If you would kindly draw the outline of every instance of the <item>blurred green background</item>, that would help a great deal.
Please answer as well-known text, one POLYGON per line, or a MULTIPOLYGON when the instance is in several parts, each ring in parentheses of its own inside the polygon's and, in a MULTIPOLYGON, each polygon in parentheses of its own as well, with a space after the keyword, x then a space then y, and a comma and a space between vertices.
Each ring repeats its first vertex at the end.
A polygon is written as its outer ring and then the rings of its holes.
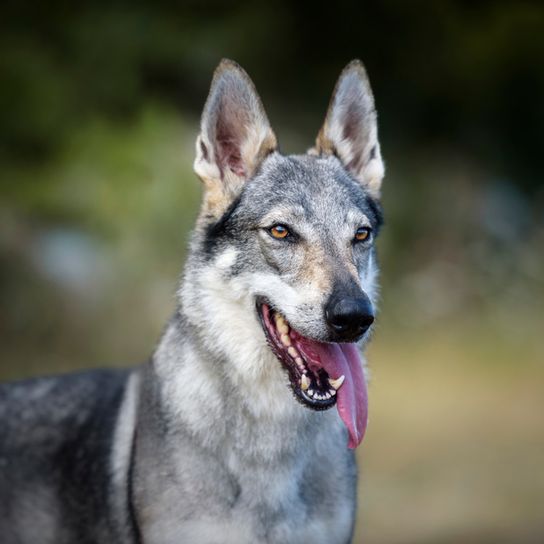
POLYGON ((369 357, 372 371, 370 427, 359 453, 362 477, 356 542, 370 544, 529 543, 544 542, 544 195, 542 157, 544 126, 544 3, 523 1, 353 2, 339 0, 331 4, 202 1, 170 2, 7 2, 0 6, 0 379, 11 379, 101 365, 128 365, 148 358, 174 305, 175 287, 201 194, 191 167, 198 120, 215 64, 225 55, 239 61, 254 79, 285 152, 301 152, 311 145, 323 118, 330 93, 341 68, 355 56, 365 61, 376 96, 383 153, 388 167, 383 197, 387 223, 379 242, 383 275, 381 313, 369 357))

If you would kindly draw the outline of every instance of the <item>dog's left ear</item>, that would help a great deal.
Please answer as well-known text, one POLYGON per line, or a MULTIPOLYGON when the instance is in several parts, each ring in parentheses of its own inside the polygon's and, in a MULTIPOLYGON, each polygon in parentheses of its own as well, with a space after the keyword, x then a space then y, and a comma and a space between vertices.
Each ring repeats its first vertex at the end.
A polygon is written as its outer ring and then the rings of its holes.
POLYGON ((206 187, 206 201, 214 213, 220 213, 238 193, 241 185, 251 177, 264 158, 277 148, 277 140, 271 128, 260 99, 251 80, 244 70, 234 62, 224 58, 216 69, 201 120, 201 130, 196 142, 196 157, 193 168, 206 187))
POLYGON ((341 74, 335 87, 324 123, 317 137, 315 148, 310 150, 311 154, 325 155, 329 154, 336 155, 351 174, 358 179, 373 197, 379 198, 381 185, 384 174, 384 166, 381 155, 377 134, 377 118, 372 91, 363 64, 357 59, 348 64, 341 74))

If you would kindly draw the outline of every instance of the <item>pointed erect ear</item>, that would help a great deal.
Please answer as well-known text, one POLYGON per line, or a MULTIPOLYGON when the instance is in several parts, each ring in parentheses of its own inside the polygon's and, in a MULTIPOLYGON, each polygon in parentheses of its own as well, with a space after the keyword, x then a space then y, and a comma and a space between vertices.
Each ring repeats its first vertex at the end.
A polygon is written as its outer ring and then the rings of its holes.
POLYGON ((315 148, 309 153, 322 155, 331 154, 336 155, 352 175, 359 180, 373 197, 379 198, 382 179, 384 175, 384 168, 377 136, 377 118, 373 96, 365 69, 360 61, 354 60, 348 64, 341 74, 334 90, 324 124, 318 135, 315 148))
POLYGON ((196 157, 193 168, 210 192, 216 193, 214 200, 228 199, 236 194, 242 183, 252 176, 258 166, 265 157, 277 148, 277 140, 271 128, 258 95, 252 82, 244 70, 234 62, 224 58, 216 69, 202 116, 200 131, 196 144, 196 157))

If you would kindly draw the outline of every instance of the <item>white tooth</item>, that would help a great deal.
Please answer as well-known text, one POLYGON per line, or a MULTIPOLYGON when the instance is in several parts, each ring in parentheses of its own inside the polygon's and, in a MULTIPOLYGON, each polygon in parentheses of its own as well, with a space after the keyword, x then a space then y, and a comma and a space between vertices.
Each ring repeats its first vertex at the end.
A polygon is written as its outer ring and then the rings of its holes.
POLYGON ((295 362, 299 368, 299 369, 305 373, 307 372, 305 368, 303 360, 299 357, 295 357, 295 362))
POLYGON ((282 334, 281 337, 281 341, 284 346, 289 346, 291 345, 291 341, 289 336, 286 334, 282 334))
POLYGON ((328 392, 327 391, 324 395, 324 398, 327 400, 331 398, 331 394, 328 392))
POLYGON ((336 390, 332 389, 330 389, 329 392, 330 396, 335 396, 336 394, 336 390))
POLYGON ((315 396, 314 395, 314 390, 310 389, 308 389, 307 394, 311 397, 315 396))
POLYGON ((291 345, 288 349, 288 354, 297 360, 296 359, 298 355, 298 351, 292 346, 291 345))
POLYGON ((301 389, 304 391, 308 390, 310 385, 310 381, 307 376, 303 374, 301 378, 301 389))
POLYGON ((333 379, 329 378, 328 380, 330 385, 336 390, 338 390, 341 386, 343 383, 345 379, 345 377, 346 376, 342 375, 337 379, 333 379))

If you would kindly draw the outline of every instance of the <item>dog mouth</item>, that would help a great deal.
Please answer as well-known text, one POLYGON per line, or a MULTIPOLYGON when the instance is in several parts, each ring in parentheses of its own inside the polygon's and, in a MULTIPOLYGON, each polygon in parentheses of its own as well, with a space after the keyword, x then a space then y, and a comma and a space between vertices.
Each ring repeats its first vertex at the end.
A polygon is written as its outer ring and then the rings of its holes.
POLYGON ((340 416, 349 431, 349 448, 356 448, 362 440, 367 426, 367 393, 361 357, 357 345, 353 343, 326 343, 304 337, 292 327, 283 315, 276 310, 266 301, 257 300, 257 309, 269 346, 288 374, 291 388, 297 400, 306 407, 317 411, 329 409, 336 405, 340 416))

